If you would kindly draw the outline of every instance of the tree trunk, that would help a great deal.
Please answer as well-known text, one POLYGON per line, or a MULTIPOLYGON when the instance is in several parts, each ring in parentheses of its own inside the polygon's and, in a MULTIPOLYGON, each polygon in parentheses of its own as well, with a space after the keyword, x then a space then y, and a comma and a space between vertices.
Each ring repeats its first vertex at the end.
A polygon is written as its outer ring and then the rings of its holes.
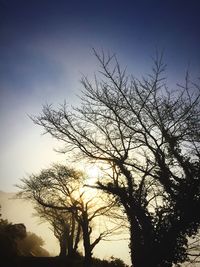
POLYGON ((62 237, 59 241, 60 247, 60 252, 59 256, 62 257, 66 257, 67 249, 67 238, 62 237))
POLYGON ((74 215, 72 215, 71 222, 71 227, 70 231, 71 230, 69 234, 68 247, 68 255, 69 257, 73 257, 73 244, 74 240, 75 226, 75 220, 74 215))
POLYGON ((68 248, 69 232, 68 224, 65 228, 65 230, 62 235, 59 241, 60 245, 60 252, 59 256, 61 257, 65 257, 67 256, 68 248))
POLYGON ((77 228, 77 230, 74 244, 73 251, 73 255, 76 255, 78 247, 79 242, 80 240, 81 228, 80 223, 78 223, 77 228))
POLYGON ((90 239, 89 234, 87 229, 86 229, 84 230, 83 231, 83 236, 85 256, 85 262, 88 267, 91 263, 92 254, 91 252, 90 239))
MULTIPOLYGON (((163 242, 160 244, 155 244, 154 240, 150 240, 149 236, 145 236, 147 235, 147 233, 144 234, 141 229, 139 225, 138 221, 133 215, 129 217, 130 227, 130 251, 132 266, 135 267, 171 267, 172 263, 167 261, 163 261, 164 255, 165 257, 168 252, 168 248, 166 243, 163 247, 163 242)), ((149 233, 150 237, 152 233, 149 233)))
POLYGON ((82 226, 83 236, 83 242, 84 246, 85 258, 84 260, 85 266, 89 267, 91 265, 92 255, 91 251, 90 236, 89 227, 88 216, 86 212, 84 213, 86 214, 83 214, 82 226))
MULTIPOLYGON (((139 227, 138 227, 136 219, 134 217, 129 219, 130 223, 130 250, 131 260, 133 267, 144 267, 148 265, 148 267, 150 267, 149 263, 149 259, 146 258, 144 254, 144 252, 142 248, 141 239, 140 235, 141 235, 139 227), (148 264, 147 262, 148 260, 148 264)), ((155 265, 154 267, 156 267, 155 265)))

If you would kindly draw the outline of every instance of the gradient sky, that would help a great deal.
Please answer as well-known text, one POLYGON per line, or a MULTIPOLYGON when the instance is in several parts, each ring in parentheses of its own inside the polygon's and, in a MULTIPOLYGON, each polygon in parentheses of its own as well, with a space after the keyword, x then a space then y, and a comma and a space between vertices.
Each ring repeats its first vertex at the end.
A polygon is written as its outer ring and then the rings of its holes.
POLYGON ((54 152, 53 148, 59 145, 49 137, 41 135, 42 129, 34 125, 28 116, 32 114, 36 115, 40 113, 42 105, 46 103, 62 104, 65 98, 69 104, 76 104, 81 87, 79 81, 82 73, 92 75, 98 68, 95 59, 92 54, 91 48, 108 50, 117 54, 120 62, 135 76, 140 76, 148 73, 151 67, 151 58, 154 54, 156 49, 165 50, 165 59, 168 66, 167 75, 172 86, 181 81, 188 66, 194 79, 200 76, 200 0, 194 0, 146 0, 130 1, 104 0, 94 1, 79 0, 0 0, 0 124, 1 128, 0 135, 0 190, 9 192, 16 191, 14 184, 19 183, 19 179, 33 172, 38 172, 43 168, 49 167, 52 162, 66 162, 65 157, 54 152))
POLYGON ((42 130, 29 119, 28 114, 39 114, 43 103, 53 103, 57 105, 65 99, 70 104, 76 103, 76 97, 80 92, 81 87, 79 81, 82 73, 91 75, 97 68, 96 61, 92 54, 91 48, 102 49, 117 53, 120 63, 136 76, 148 73, 151 65, 151 58, 154 54, 156 48, 165 50, 165 58, 168 65, 168 75, 172 83, 180 82, 189 64, 194 78, 198 77, 200 72, 200 1, 196 0, 151 1, 147 0, 133 1, 101 0, 97 1, 27 0, 0 0, 0 123, 1 127, 0 138, 1 153, 0 158, 0 189, 7 191, 15 190, 13 184, 17 183, 21 177, 49 166, 50 161, 61 161, 61 156, 52 151, 55 144, 50 137, 41 136, 42 130))

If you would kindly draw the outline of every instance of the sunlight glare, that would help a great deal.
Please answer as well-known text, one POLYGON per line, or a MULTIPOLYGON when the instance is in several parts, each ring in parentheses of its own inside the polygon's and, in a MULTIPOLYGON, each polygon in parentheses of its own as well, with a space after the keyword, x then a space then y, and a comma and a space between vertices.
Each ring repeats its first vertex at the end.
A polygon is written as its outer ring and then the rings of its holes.
POLYGON ((90 185, 94 185, 100 177, 101 175, 102 177, 102 172, 100 168, 96 165, 93 165, 86 167, 86 175, 88 176, 87 180, 87 184, 90 185))
POLYGON ((86 175, 85 186, 84 186, 80 189, 80 193, 84 193, 84 198, 88 199, 87 200, 92 198, 96 196, 97 194, 97 189, 89 187, 91 186, 95 186, 95 185, 98 180, 102 175, 103 174, 101 170, 97 165, 92 164, 88 164, 84 166, 84 171, 86 175))

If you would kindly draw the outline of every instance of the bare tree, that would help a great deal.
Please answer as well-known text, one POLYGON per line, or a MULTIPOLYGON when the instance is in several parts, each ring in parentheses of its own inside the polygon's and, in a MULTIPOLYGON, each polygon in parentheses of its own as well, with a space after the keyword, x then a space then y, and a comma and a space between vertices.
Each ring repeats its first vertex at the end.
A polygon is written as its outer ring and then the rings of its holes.
MULTIPOLYGON (((113 203, 102 205, 102 201, 99 201, 98 198, 93 196, 88 198, 87 195, 83 189, 83 185, 84 178, 83 174, 67 167, 62 165, 54 165, 53 167, 42 171, 39 175, 33 175, 22 180, 22 184, 18 186, 21 190, 18 194, 18 197, 29 199, 38 204, 49 211, 56 210, 53 212, 65 212, 67 216, 71 215, 71 218, 77 222, 78 226, 80 225, 83 237, 83 241, 85 256, 85 262, 88 267, 91 263, 93 249, 104 237, 116 229, 114 226, 112 230, 110 229, 102 230, 100 234, 92 240, 92 232, 94 227, 93 223, 97 217, 106 215, 115 203, 113 203)), ((59 225, 58 221, 54 221, 56 229, 59 225)), ((76 248, 78 240, 77 238, 75 241, 75 248, 76 248)), ((72 227, 75 227, 75 221, 72 222, 72 227)), ((71 235, 71 240, 67 242, 72 242, 73 235, 71 235)), ((74 235, 74 229, 71 229, 71 230, 74 235)), ((69 248, 73 248, 72 244, 69 248)), ((67 229, 67 230, 69 234, 69 229, 67 229)), ((56 215, 56 220, 58 219, 56 215)))
POLYGON ((44 128, 46 133, 50 134, 55 138, 64 142, 63 152, 74 153, 78 158, 82 157, 98 162, 104 162, 110 165, 113 175, 104 176, 97 184, 98 188, 114 196, 123 207, 129 223, 131 259, 134 267, 141 267, 146 266, 147 262, 149 267, 167 267, 187 259, 187 237, 196 233, 200 222, 199 180, 200 166, 199 134, 200 130, 199 86, 191 82, 188 74, 186 75, 185 82, 175 90, 168 90, 164 76, 165 66, 162 60, 162 56, 155 59, 151 74, 139 80, 127 75, 125 70, 121 68, 115 56, 100 54, 94 51, 100 65, 100 76, 91 81, 86 77, 82 78, 83 91, 81 96, 82 104, 78 108, 68 109, 66 104, 56 110, 50 105, 44 106, 41 115, 33 118, 34 122, 44 128))
POLYGON ((35 216, 39 216, 42 220, 49 222, 52 227, 53 232, 56 238, 58 239, 60 247, 60 256, 63 257, 67 256, 71 258, 75 256, 77 253, 78 245, 80 240, 81 234, 81 229, 80 224, 76 221, 74 216, 73 213, 55 209, 53 208, 46 207, 39 204, 36 204, 35 208, 36 212, 35 216))

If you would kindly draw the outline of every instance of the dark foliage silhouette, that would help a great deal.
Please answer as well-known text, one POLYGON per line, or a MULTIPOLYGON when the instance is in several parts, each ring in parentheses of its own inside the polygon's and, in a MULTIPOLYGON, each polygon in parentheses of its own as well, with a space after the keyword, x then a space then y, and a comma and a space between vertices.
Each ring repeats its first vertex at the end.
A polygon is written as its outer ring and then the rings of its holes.
POLYGON ((27 256, 42 257, 46 257, 50 256, 50 255, 47 250, 44 249, 43 246, 45 243, 42 238, 36 235, 35 233, 27 232, 26 237, 22 238, 24 239, 19 239, 16 241, 18 250, 20 256, 27 256))
POLYGON ((6 260, 7 262, 10 259, 16 258, 20 256, 27 256, 46 257, 51 255, 43 248, 44 242, 41 237, 40 237, 35 234, 30 232, 26 232, 26 228, 24 224, 15 224, 11 223, 4 219, 0 218, 0 254, 1 258, 6 260))
POLYGON ((4 258, 15 257, 21 254, 20 253, 20 252, 17 245, 17 241, 18 241, 25 238, 26 236, 26 226, 25 228, 24 224, 13 224, 8 222, 8 221, 1 218, 0 219, 0 254, 1 258, 4 258))
POLYGON ((95 76, 94 81, 90 81, 87 77, 83 77, 81 81, 84 89, 81 97, 82 103, 78 108, 68 109, 66 104, 55 110, 51 104, 44 106, 41 115, 32 118, 35 123, 43 127, 47 133, 51 134, 55 138, 62 141, 65 145, 62 151, 71 154, 79 159, 83 157, 98 162, 104 162, 111 167, 108 175, 101 178, 95 187, 114 196, 123 207, 129 223, 131 260, 134 267, 144 267, 148 263, 148 267, 169 267, 179 262, 184 262, 187 258, 188 237, 196 234, 200 223, 199 177, 200 171, 200 163, 199 134, 200 130, 199 85, 190 81, 190 77, 187 72, 183 86, 179 85, 177 90, 169 90, 164 76, 165 66, 162 60, 162 56, 155 59, 151 74, 139 80, 127 75, 125 70, 121 68, 115 56, 100 54, 94 51, 100 65, 100 77, 95 76), (112 170, 113 175, 109 175, 112 170))

